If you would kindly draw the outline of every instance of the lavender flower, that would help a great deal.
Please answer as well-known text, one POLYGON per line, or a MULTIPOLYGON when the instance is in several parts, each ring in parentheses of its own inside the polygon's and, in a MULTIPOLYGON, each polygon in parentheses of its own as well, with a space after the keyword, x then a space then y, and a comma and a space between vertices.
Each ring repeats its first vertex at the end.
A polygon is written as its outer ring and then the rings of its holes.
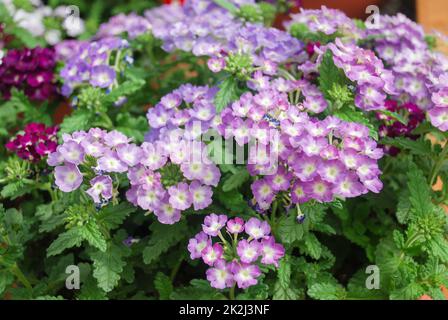
POLYGON ((236 283, 238 287, 244 289, 257 284, 257 279, 262 273, 256 262, 267 265, 272 264, 278 267, 278 262, 284 255, 285 251, 282 245, 275 242, 274 237, 270 235, 270 228, 266 221, 261 221, 256 218, 252 218, 245 223, 243 219, 239 218, 229 219, 224 215, 211 214, 205 217, 202 231, 189 241, 188 248, 191 259, 202 259, 209 267, 206 272, 206 276, 212 287, 219 289, 223 289, 231 287, 236 283), (227 223, 228 236, 232 239, 226 240, 225 235, 220 231, 227 223), (242 230, 246 227, 246 233, 252 235, 248 238, 243 238, 242 230), (213 242, 215 237, 219 237, 218 242, 213 242), (261 241, 256 240, 262 238, 261 241))

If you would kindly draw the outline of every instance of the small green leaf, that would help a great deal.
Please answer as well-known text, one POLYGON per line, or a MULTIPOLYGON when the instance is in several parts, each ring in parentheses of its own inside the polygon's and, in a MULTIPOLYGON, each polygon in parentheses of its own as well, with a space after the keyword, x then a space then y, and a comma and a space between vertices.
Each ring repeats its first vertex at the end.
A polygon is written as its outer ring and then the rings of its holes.
POLYGON ((53 256, 59 254, 65 250, 74 247, 79 247, 84 239, 83 233, 82 231, 82 227, 75 227, 70 229, 63 233, 59 234, 58 238, 54 241, 51 244, 47 250, 47 257, 53 256))
POLYGON ((289 215, 281 219, 278 228, 278 233, 283 243, 287 244, 291 244, 296 241, 302 240, 304 233, 304 228, 303 224, 298 223, 294 214, 289 214, 289 215))
POLYGON ((341 285, 332 283, 318 283, 311 286, 307 292, 309 296, 315 299, 324 300, 340 300, 345 299, 346 295, 346 291, 341 285))
POLYGON ((184 220, 172 225, 166 225, 154 222, 151 226, 152 233, 147 247, 143 251, 143 260, 145 264, 149 264, 156 260, 165 252, 170 248, 178 243, 186 237, 187 232, 187 226, 184 220))
POLYGON ((217 112, 219 113, 231 103, 239 98, 238 91, 238 81, 234 77, 228 76, 219 86, 220 89, 216 95, 214 100, 217 112))
POLYGON ((246 168, 243 168, 238 170, 234 173, 225 178, 222 188, 223 191, 226 192, 237 189, 250 178, 250 176, 246 168))
POLYGON ((316 259, 316 260, 320 258, 322 253, 322 246, 316 237, 313 233, 308 233, 304 240, 305 242, 305 252, 311 256, 312 258, 316 259))
POLYGON ((101 209, 98 213, 97 218, 99 222, 105 223, 106 227, 111 230, 115 229, 120 226, 129 214, 137 210, 137 208, 126 202, 123 202, 117 205, 109 205, 101 209))
POLYGON ((378 132, 374 125, 373 125, 362 111, 358 109, 356 109, 352 106, 345 106, 340 109, 336 110, 334 113, 334 115, 342 120, 349 122, 354 122, 362 124, 369 128, 370 132, 370 136, 377 141, 379 137, 378 132))
POLYGON ((107 245, 106 240, 104 236, 101 232, 98 225, 97 225, 95 221, 88 221, 90 222, 83 226, 81 228, 83 239, 84 239, 92 246, 98 249, 103 252, 107 250, 107 245))
POLYGON ((274 289, 273 300, 297 300, 299 297, 299 291, 295 288, 291 286, 291 266, 289 262, 289 256, 285 256, 279 263, 279 267, 277 270, 277 280, 275 284, 274 289))
POLYGON ((64 119, 60 126, 60 130, 59 132, 60 134, 65 133, 71 133, 75 131, 84 130, 88 129, 89 123, 92 119, 92 115, 89 110, 76 110, 76 111, 71 114, 71 115, 64 117, 64 119))
POLYGON ((401 115, 395 112, 394 112, 387 110, 378 110, 378 112, 390 117, 391 117, 396 120, 405 125, 409 124, 408 123, 407 119, 406 119, 401 115))
POLYGON ((394 138, 384 137, 386 138, 381 139, 381 144, 387 145, 394 146, 398 148, 411 151, 414 155, 426 156, 431 154, 431 144, 428 140, 424 140, 424 137, 417 140, 413 140, 406 138, 402 137, 398 137, 394 138))
POLYGON ((159 294, 160 301, 161 300, 167 300, 171 297, 170 296, 173 291, 173 285, 170 278, 161 272, 158 272, 155 277, 154 284, 155 287, 159 294))
POLYGON ((409 170, 407 175, 408 177, 408 184, 410 196, 410 201, 412 208, 412 212, 417 215, 422 216, 432 211, 432 205, 430 192, 429 185, 422 171, 415 166, 417 165, 412 165, 409 170))
POLYGON ((105 252, 97 251, 92 253, 91 256, 93 263, 94 268, 93 275, 98 281, 98 286, 106 292, 110 292, 117 285, 126 264, 124 258, 128 255, 130 250, 123 245, 118 246, 117 244, 111 243, 105 252))

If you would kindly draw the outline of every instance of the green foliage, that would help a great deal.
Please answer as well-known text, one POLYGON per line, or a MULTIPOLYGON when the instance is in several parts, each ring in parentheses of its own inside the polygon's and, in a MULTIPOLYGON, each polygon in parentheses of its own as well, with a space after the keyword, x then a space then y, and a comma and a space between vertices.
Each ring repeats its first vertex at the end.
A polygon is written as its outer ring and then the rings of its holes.
POLYGON ((150 264, 159 258, 162 254, 185 238, 187 234, 187 226, 185 221, 181 221, 173 225, 164 225, 159 223, 155 223, 151 225, 150 229, 152 232, 151 237, 147 245, 143 251, 143 260, 145 264, 150 264))
POLYGON ((300 23, 293 23, 290 27, 290 31, 291 35, 300 40, 307 42, 311 41, 312 42, 319 42, 323 44, 329 43, 330 42, 334 40, 338 35, 338 33, 336 33, 332 35, 327 35, 323 32, 319 32, 315 33, 310 31, 306 24, 300 23))
POLYGON ((91 257, 93 262, 93 276, 98 282, 98 286, 106 292, 110 292, 117 285, 126 264, 125 258, 130 255, 130 249, 119 243, 119 244, 113 242, 108 244, 106 250, 102 251, 96 251, 91 253, 91 257))
POLYGON ((170 278, 164 274, 160 272, 156 275, 154 282, 154 285, 156 289, 159 294, 159 298, 162 300, 166 300, 170 298, 170 296, 173 291, 173 285, 170 278))
POLYGON ((236 169, 229 175, 224 179, 224 182, 222 188, 223 191, 226 192, 236 189, 237 189, 243 185, 250 177, 250 176, 247 170, 243 166, 243 168, 236 169))
POLYGON ((208 281, 204 280, 195 279, 191 281, 189 286, 177 288, 172 292, 170 298, 176 300, 211 300, 209 299, 218 300, 223 300, 227 298, 220 292, 216 290, 211 287, 208 281))
POLYGON ((378 140, 378 132, 376 128, 370 121, 363 113, 363 112, 353 106, 354 105, 350 106, 346 105, 339 109, 334 112, 334 115, 342 120, 349 122, 353 122, 360 123, 368 127, 370 131, 370 135, 373 139, 378 140))
MULTIPOLYGON (((221 180, 213 190, 213 204, 203 210, 184 210, 180 221, 172 225, 160 224, 153 214, 125 201, 129 184, 124 174, 109 173, 114 179, 114 192, 109 204, 94 204, 86 192, 98 161, 89 156, 81 167, 85 180, 78 190, 66 194, 56 188, 54 174, 45 162, 29 163, 0 147, 0 297, 10 299, 60 300, 65 299, 181 299, 293 300, 306 299, 340 300, 347 299, 416 299, 425 293, 435 299, 445 299, 440 287, 448 287, 448 219, 442 205, 448 205, 448 148, 431 142, 427 135, 444 143, 448 135, 424 120, 413 132, 413 137, 381 138, 377 144, 399 148, 399 155, 392 157, 386 154, 379 162, 384 188, 380 194, 369 193, 353 199, 336 198, 332 203, 321 204, 313 200, 301 205, 292 205, 289 192, 278 192, 272 206, 261 215, 253 209, 251 182, 261 177, 251 177, 245 165, 220 164, 221 180), (212 212, 245 218, 256 217, 268 222, 276 241, 283 245, 286 253, 277 266, 258 264, 262 272, 256 285, 243 290, 237 287, 217 291, 204 277, 207 266, 188 257, 187 241, 200 231, 204 215, 212 212), (73 292, 65 289, 66 269, 71 264, 80 268, 81 289, 73 292), (366 268, 369 264, 379 266, 380 289, 366 289, 366 268), (444 185, 436 191, 431 187, 439 177, 444 185)), ((218 88, 214 103, 218 113, 236 101, 248 88, 246 82, 260 67, 244 49, 227 53, 225 70, 216 74, 207 69, 206 57, 197 57, 188 52, 166 52, 161 48, 162 42, 149 31, 134 39, 122 33, 131 45, 120 54, 132 53, 135 62, 130 66, 120 63, 119 54, 113 54, 108 58, 116 61, 117 81, 107 90, 84 85, 77 86, 68 100, 59 97, 38 103, 29 100, 24 92, 12 89, 10 99, 0 101, 0 138, 2 145, 28 123, 37 122, 54 125, 53 117, 60 105, 70 102, 74 107, 61 123, 59 135, 96 127, 123 132, 140 145, 150 129, 144 112, 157 104, 163 96, 186 82, 218 88)), ((322 57, 317 76, 309 79, 322 93, 330 106, 321 114, 312 116, 321 119, 331 114, 345 121, 363 124, 369 128, 371 137, 378 140, 379 121, 375 113, 381 113, 407 126, 407 119, 399 113, 387 111, 364 112, 355 106, 354 95, 357 87, 334 62, 331 50, 327 50, 322 57)), ((75 0, 85 19, 87 31, 79 39, 90 39, 98 31, 98 26, 114 13, 142 11, 159 4, 154 1, 95 1, 75 0)), ((226 0, 213 1, 241 20, 243 24, 256 22, 270 25, 275 19, 276 11, 286 7, 286 2, 236 5, 226 0)), ((17 26, 3 4, 0 4, 0 19, 7 34, 13 36, 6 49, 45 46, 44 40, 17 26)), ((331 35, 311 32, 307 25, 294 23, 289 32, 305 43, 317 41, 324 45, 344 36, 342 30, 331 35)), ((162 185, 167 187, 186 180, 179 165, 169 164, 160 170, 162 185)), ((212 159, 220 163, 234 160, 234 154, 215 140, 206 144, 212 159)), ((279 64, 279 76, 300 80, 296 59, 279 64)), ((300 106, 300 91, 289 92, 290 102, 300 106)), ((54 18, 46 17, 44 23, 47 27, 60 28, 54 18)), ((436 40, 431 36, 425 36, 428 47, 434 49, 436 40)), ((371 48, 372 37, 359 41, 364 48, 371 48)), ((23 9, 31 10, 29 1, 17 0, 23 9)), ((54 7, 67 1, 49 0, 48 5, 54 7)), ((363 21, 354 21, 359 28, 366 29, 363 21)), ((60 61, 56 73, 64 66, 60 61)), ((54 79, 59 86, 61 78, 54 79)), ((315 61, 317 54, 309 59, 315 61)))
POLYGON ((346 87, 350 83, 348 78, 345 76, 344 72, 335 65, 333 61, 333 55, 331 51, 327 50, 323 56, 321 63, 319 67, 319 76, 318 80, 320 89, 324 94, 325 97, 330 100, 332 97, 331 93, 333 93, 337 85, 340 88, 346 87))
POLYGON ((228 77, 224 80, 223 80, 219 86, 220 90, 218 92, 215 97, 215 104, 217 112, 220 112, 232 102, 238 99, 239 95, 238 94, 238 81, 233 77, 228 77))
POLYGON ((315 284, 309 288, 307 292, 309 296, 315 299, 324 300, 341 300, 345 299, 346 295, 346 292, 344 288, 340 285, 336 285, 332 283, 322 283, 320 284, 315 284))
POLYGON ((278 277, 274 287, 273 300, 295 300, 299 298, 299 290, 291 284, 291 266, 289 262, 289 256, 285 256, 279 263, 279 267, 277 271, 278 277))

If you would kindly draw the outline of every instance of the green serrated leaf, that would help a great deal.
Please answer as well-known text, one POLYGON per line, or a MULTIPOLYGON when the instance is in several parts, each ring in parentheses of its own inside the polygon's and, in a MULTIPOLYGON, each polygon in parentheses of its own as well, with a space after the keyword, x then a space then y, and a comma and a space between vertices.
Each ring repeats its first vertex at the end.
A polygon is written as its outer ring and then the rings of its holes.
POLYGON ((161 272, 158 272, 155 277, 154 284, 155 287, 159 294, 160 301, 161 300, 167 300, 171 297, 170 296, 173 291, 173 285, 170 278, 161 272))
POLYGON ((105 252, 97 251, 92 253, 91 256, 93 263, 94 270, 93 273, 93 277, 97 279, 98 283, 98 286, 106 292, 112 291, 116 286, 121 277, 124 267, 126 263, 123 258, 125 257, 124 246, 120 247, 115 244, 110 244, 105 252))
POLYGON ((84 239, 83 232, 80 227, 75 227, 70 229, 63 233, 59 234, 58 238, 51 243, 47 250, 47 257, 53 256, 59 254, 65 250, 74 247, 79 247, 84 239))
POLYGON ((394 138, 384 137, 386 138, 381 139, 381 144, 387 145, 394 146, 398 148, 411 151, 413 154, 417 155, 426 156, 431 154, 431 144, 429 141, 422 138, 418 140, 413 140, 406 138, 402 137, 398 137, 394 138))
POLYGON ((318 80, 320 89, 328 100, 331 100, 331 93, 333 89, 335 84, 339 85, 341 87, 345 87, 350 83, 349 79, 345 76, 344 72, 334 64, 332 51, 327 50, 324 55, 322 59, 321 63, 319 67, 319 75, 318 80))
POLYGON ((220 89, 216 95, 214 101, 216 108, 217 112, 219 113, 225 108, 232 102, 238 99, 238 81, 233 77, 229 77, 222 81, 222 82, 219 86, 220 89))
POLYGON ((98 212, 97 217, 97 221, 104 223, 107 228, 111 230, 115 229, 120 226, 125 219, 129 216, 129 214, 137 210, 137 208, 126 202, 123 202, 117 205, 109 205, 103 208, 98 212))
POLYGON ((341 285, 332 283, 318 283, 313 285, 309 288, 307 292, 309 296, 315 299, 322 300, 340 300, 345 299, 346 295, 346 291, 341 285))
POLYGON ((164 225, 156 222, 151 225, 151 229, 153 232, 151 236, 147 247, 143 251, 143 260, 145 264, 149 264, 158 259, 160 256, 162 254, 185 238, 187 230, 187 226, 184 220, 172 225, 164 225))
POLYGON ((222 188, 223 191, 226 192, 237 189, 247 181, 250 177, 249 173, 248 173, 247 169, 243 168, 225 178, 222 188))
POLYGON ((305 232, 303 224, 299 224, 296 219, 296 218, 292 213, 287 216, 282 218, 279 223, 278 229, 278 233, 283 243, 287 244, 291 244, 294 242, 302 239, 305 232))
POLYGON ((408 185, 410 196, 410 201, 412 208, 413 213, 418 216, 422 216, 432 211, 432 205, 430 193, 429 185, 422 171, 413 164, 407 174, 408 180, 408 185))
POLYGON ((373 139, 378 140, 379 137, 378 132, 374 125, 373 125, 362 111, 353 107, 348 106, 344 106, 334 112, 334 115, 342 120, 349 122, 354 122, 362 124, 369 128, 370 134, 370 135, 373 139))
POLYGON ((82 233, 82 237, 92 246, 98 249, 103 252, 107 250, 107 245, 106 240, 104 236, 101 232, 98 225, 93 221, 88 221, 90 222, 80 228, 80 229, 82 233))
POLYGON ((312 258, 316 259, 316 260, 320 258, 322 253, 322 246, 316 237, 313 233, 308 233, 304 240, 305 244, 305 252, 311 256, 312 258))
POLYGON ((211 287, 209 282, 205 280, 194 279, 190 281, 190 286, 177 288, 173 291, 170 298, 176 300, 223 300, 227 298, 224 295, 215 289, 211 287))
POLYGON ((89 110, 76 110, 76 111, 71 114, 71 115, 64 117, 64 119, 60 126, 60 129, 59 134, 66 133, 71 133, 75 131, 83 130, 87 130, 89 126, 89 122, 91 121, 92 117, 92 115, 89 110))
POLYGON ((141 79, 136 78, 131 80, 127 80, 119 85, 116 89, 112 90, 109 94, 105 95, 103 100, 102 102, 107 104, 111 104, 117 101, 119 98, 128 96, 136 92, 141 89, 144 85, 145 81, 141 79))
POLYGON ((285 256, 279 263, 279 267, 277 270, 277 280, 274 286, 274 290, 273 299, 276 300, 297 300, 299 296, 299 291, 291 285, 291 266, 289 262, 289 257, 285 256))

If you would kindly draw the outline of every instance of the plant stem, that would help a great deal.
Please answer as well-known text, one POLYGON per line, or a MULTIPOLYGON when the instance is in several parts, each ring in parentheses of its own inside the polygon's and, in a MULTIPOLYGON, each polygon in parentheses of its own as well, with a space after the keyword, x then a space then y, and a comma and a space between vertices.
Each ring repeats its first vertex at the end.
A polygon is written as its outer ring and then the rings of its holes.
POLYGON ((171 272, 170 277, 171 282, 173 282, 180 268, 184 259, 184 258, 183 254, 179 260, 178 260, 176 264, 173 268, 171 272))
POLYGON ((235 300, 235 285, 233 285, 230 289, 229 295, 229 299, 231 300, 235 300))
POLYGON ((32 287, 26 276, 23 273, 16 263, 13 267, 12 265, 11 271, 26 288, 30 291, 32 291, 32 287))
POLYGON ((430 183, 430 186, 433 186, 435 183, 439 172, 442 166, 444 161, 446 160, 448 153, 448 142, 446 142, 445 145, 442 150, 437 161, 434 166, 432 171, 430 183))
POLYGON ((276 216, 278 205, 278 200, 275 200, 273 204, 271 215, 271 226, 274 231, 276 230, 276 226, 277 222, 276 221, 276 216))

